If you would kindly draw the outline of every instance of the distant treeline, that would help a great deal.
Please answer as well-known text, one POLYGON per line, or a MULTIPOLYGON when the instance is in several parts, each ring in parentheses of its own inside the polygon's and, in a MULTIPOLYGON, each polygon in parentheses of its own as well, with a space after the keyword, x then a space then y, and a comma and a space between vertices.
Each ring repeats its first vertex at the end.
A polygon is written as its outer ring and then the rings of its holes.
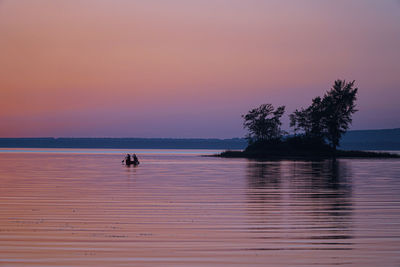
POLYGON ((247 140, 239 138, 227 139, 186 139, 152 138, 0 138, 0 147, 7 148, 99 148, 134 149, 132 148, 141 149, 233 149, 243 149, 247 144, 247 140))
MULTIPOLYGON (((122 149, 126 148, 155 149, 231 149, 244 149, 247 145, 247 140, 243 138, 223 139, 190 139, 156 138, 0 138, 0 147, 7 148, 114 148, 122 149)), ((342 139, 340 148, 351 150, 400 150, 400 128, 395 129, 373 130, 364 130, 348 131, 342 139)))
POLYGON ((400 151, 400 127, 395 129, 369 130, 362 130, 348 131, 342 139, 340 148, 348 150, 396 150, 400 151))

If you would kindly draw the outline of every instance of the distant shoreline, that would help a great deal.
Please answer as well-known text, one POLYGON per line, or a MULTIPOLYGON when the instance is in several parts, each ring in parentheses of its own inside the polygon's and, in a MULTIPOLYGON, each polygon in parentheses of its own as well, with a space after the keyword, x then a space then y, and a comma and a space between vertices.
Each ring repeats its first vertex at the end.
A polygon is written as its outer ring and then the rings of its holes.
MULTIPOLYGON (((216 138, 55 138, 49 137, 47 138, 0 138, 0 148, 88 148, 131 149, 209 149, 232 150, 242 150, 247 147, 247 143, 246 139, 242 138, 220 139, 216 138)), ((359 151, 372 150, 387 150, 400 151, 400 128, 395 129, 373 130, 359 130, 349 131, 342 139, 339 149, 359 151)))
POLYGON ((0 138, 0 148, 66 148, 89 149, 196 149, 239 150, 244 148, 247 144, 246 140, 240 138, 224 139, 202 139, 198 138, 194 139, 153 138, 0 138))

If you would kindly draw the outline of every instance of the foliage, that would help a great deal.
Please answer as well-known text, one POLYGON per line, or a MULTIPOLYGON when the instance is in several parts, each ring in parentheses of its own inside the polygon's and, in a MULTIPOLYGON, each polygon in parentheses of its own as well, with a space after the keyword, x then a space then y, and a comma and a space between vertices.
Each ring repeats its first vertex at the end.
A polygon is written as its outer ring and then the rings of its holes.
POLYGON ((270 104, 264 104, 257 108, 251 110, 245 115, 241 115, 244 119, 243 127, 249 130, 247 137, 249 143, 248 147, 243 151, 226 151, 217 156, 226 157, 238 157, 262 159, 294 159, 298 158, 307 159, 322 159, 331 157, 382 158, 400 158, 400 156, 395 154, 358 151, 350 151, 336 150, 341 137, 348 129, 352 121, 352 115, 357 111, 355 103, 358 89, 354 85, 355 81, 346 83, 344 80, 335 80, 333 87, 322 97, 317 97, 312 100, 312 104, 306 108, 296 109, 290 116, 290 126, 294 127, 295 135, 282 137, 285 132, 280 129, 282 124, 280 120, 285 110, 285 106, 281 106, 276 109, 270 104))
POLYGON ((358 88, 354 88, 355 81, 347 83, 341 80, 336 80, 331 90, 326 93, 322 102, 322 104, 324 107, 324 115, 322 119, 322 123, 326 129, 326 137, 334 149, 339 145, 339 141, 343 134, 347 131, 349 127, 352 122, 352 114, 358 111, 354 108, 356 107, 355 102, 358 88))
POLYGON ((324 114, 324 109, 322 101, 320 97, 317 97, 312 100, 312 104, 308 108, 299 110, 295 109, 294 113, 290 114, 290 126, 294 128, 296 134, 298 131, 302 131, 306 136, 312 138, 323 139, 324 133, 325 133, 324 128, 322 121, 324 114))
POLYGON ((355 105, 356 95, 359 88, 354 88, 355 81, 347 83, 343 80, 336 80, 332 88, 324 95, 323 100, 319 97, 314 98, 311 105, 305 109, 295 110, 290 116, 290 126, 294 128, 295 133, 299 132, 299 131, 307 137, 313 139, 327 140, 335 151, 339 143, 340 139, 349 127, 352 121, 352 114, 356 112, 355 105))
POLYGON ((355 104, 358 88, 354 87, 355 81, 347 82, 344 80, 335 80, 333 87, 322 97, 317 97, 313 99, 311 105, 306 108, 296 109, 290 116, 290 126, 294 128, 295 137, 286 137, 282 142, 282 136, 285 132, 281 128, 282 124, 280 120, 285 111, 285 106, 281 106, 276 109, 270 104, 264 104, 251 110, 246 114, 241 116, 244 118, 243 126, 248 129, 248 134, 246 137, 249 142, 248 150, 266 150, 278 152, 280 150, 293 151, 297 149, 305 151, 306 150, 325 153, 331 151, 335 151, 343 134, 347 131, 352 121, 352 114, 356 112, 355 104), (330 147, 325 143, 329 143, 330 147))
POLYGON ((248 129, 249 133, 246 137, 249 141, 251 143, 262 140, 279 140, 284 132, 280 129, 282 124, 280 120, 285 110, 285 106, 281 106, 276 109, 270 104, 263 104, 256 108, 252 109, 246 114, 241 116, 245 119, 244 120, 243 127, 248 129))

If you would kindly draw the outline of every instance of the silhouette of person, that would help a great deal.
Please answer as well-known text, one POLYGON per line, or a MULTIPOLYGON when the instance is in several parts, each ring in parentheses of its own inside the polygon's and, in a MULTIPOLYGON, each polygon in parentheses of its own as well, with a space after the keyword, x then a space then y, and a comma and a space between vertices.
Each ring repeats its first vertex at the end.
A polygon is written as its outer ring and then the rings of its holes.
POLYGON ((140 163, 137 156, 135 155, 137 154, 134 154, 132 155, 133 159, 133 163, 135 164, 139 164, 140 163))
POLYGON ((130 154, 127 154, 125 158, 125 162, 128 166, 130 164, 132 160, 131 161, 131 157, 130 154))

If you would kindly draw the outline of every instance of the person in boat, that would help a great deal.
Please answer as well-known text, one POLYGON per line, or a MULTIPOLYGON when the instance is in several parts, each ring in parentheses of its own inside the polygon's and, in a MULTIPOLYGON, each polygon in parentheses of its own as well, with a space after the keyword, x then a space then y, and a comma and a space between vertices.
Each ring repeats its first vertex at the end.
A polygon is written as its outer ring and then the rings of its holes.
POLYGON ((133 163, 137 165, 140 163, 137 156, 135 155, 137 154, 133 154, 132 156, 133 160, 133 163))
POLYGON ((130 154, 127 154, 125 158, 125 164, 130 165, 128 164, 132 164, 130 163, 132 162, 130 154))

